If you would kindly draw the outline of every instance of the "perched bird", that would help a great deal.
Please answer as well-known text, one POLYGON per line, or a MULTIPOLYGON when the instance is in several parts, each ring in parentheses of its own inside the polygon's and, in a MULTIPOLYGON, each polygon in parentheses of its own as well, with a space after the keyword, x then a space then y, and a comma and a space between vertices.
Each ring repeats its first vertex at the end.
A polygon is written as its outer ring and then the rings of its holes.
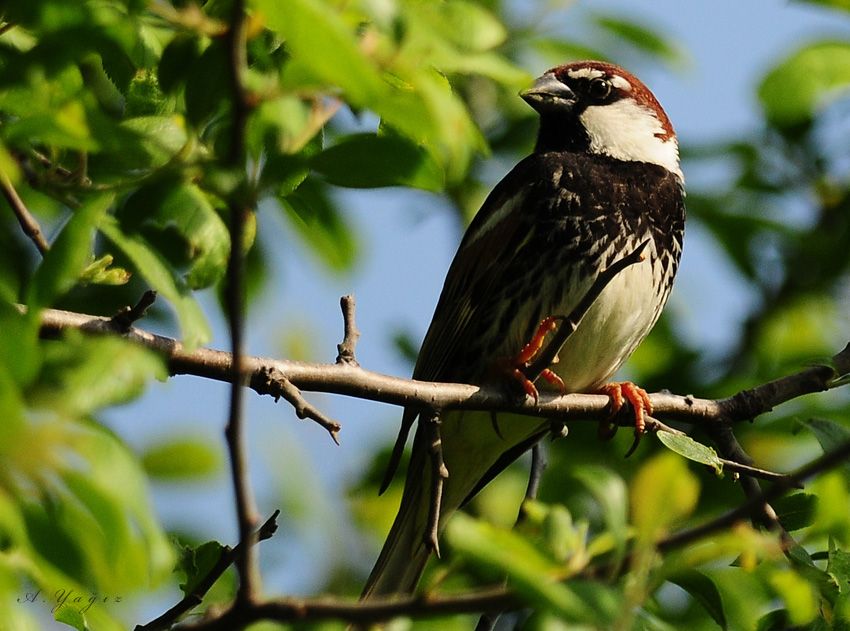
MULTIPOLYGON (((679 163, 677 140, 669 119, 652 93, 634 76, 618 66, 597 61, 583 61, 552 68, 520 95, 540 116, 536 147, 491 192, 466 232, 451 265, 413 374, 414 379, 479 384, 508 379, 534 355, 523 348, 539 346, 546 329, 558 326, 552 316, 567 316, 586 294, 599 273, 646 241, 642 260, 618 273, 598 296, 551 366, 566 392, 607 392, 616 411, 626 398, 635 410, 637 431, 650 404, 645 392, 631 383, 608 384, 610 378, 651 330, 668 298, 680 259, 685 218, 683 176, 679 163)), ((441 418, 442 455, 449 474, 443 488, 439 527, 472 495, 550 429, 547 420, 520 416, 499 424, 486 412, 448 411, 441 418)), ((428 434, 421 419, 416 430, 400 509, 363 593, 363 598, 413 592, 433 547, 426 536, 433 483, 428 434)), ((394 475, 409 433, 421 410, 407 408, 382 491, 394 475)), ((526 391, 536 397, 536 389, 525 383, 526 391)))

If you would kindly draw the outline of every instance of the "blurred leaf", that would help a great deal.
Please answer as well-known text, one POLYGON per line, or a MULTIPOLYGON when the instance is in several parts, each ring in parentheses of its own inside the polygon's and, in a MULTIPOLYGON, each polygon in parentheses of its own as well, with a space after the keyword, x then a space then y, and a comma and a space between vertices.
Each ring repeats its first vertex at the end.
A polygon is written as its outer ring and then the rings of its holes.
POLYGON ((72 627, 80 631, 90 631, 90 628, 87 624, 85 614, 81 613, 80 610, 70 605, 62 605, 57 607, 54 613, 54 619, 57 621, 72 627))
POLYGON ((163 51, 157 69, 157 75, 160 87, 166 93, 174 90, 185 81, 188 75, 185 69, 194 67, 202 53, 201 44, 198 38, 191 34, 183 33, 178 33, 168 44, 163 51))
POLYGON ((673 576, 669 580, 683 589, 695 599, 707 612, 721 629, 725 631, 728 627, 722 599, 719 591, 714 581, 704 574, 695 570, 690 570, 673 576))
POLYGON ((718 475, 722 472, 723 464, 714 449, 696 441, 687 435, 674 433, 662 430, 659 430, 656 434, 661 443, 665 445, 668 449, 690 460, 711 466, 718 475))
POLYGON ((171 439, 166 442, 150 447, 142 454, 142 464, 145 470, 150 477, 161 480, 183 480, 197 478, 205 478, 219 472, 222 463, 217 446, 197 437, 178 439, 171 439))
POLYGON ((796 0, 799 2, 803 2, 812 4, 825 6, 831 8, 850 12, 850 0, 796 0))
POLYGON ((200 582, 207 577, 212 569, 219 561, 228 548, 216 541, 209 541, 195 547, 185 546, 178 566, 186 574, 186 581, 178 585, 185 595, 192 594, 200 582))
POLYGON ((109 218, 101 224, 101 232, 132 261, 141 276, 149 285, 174 306, 181 328, 184 343, 188 349, 193 349, 209 340, 210 330, 202 311, 188 289, 172 272, 165 260, 139 236, 131 236, 124 234, 114 220, 109 218))
POLYGON ((594 465, 584 465, 575 469, 571 474, 589 489, 593 496, 602 508, 606 527, 613 538, 616 549, 620 554, 624 551, 628 535, 628 490, 623 480, 617 473, 606 467, 594 465))
POLYGON ((792 532, 812 525, 817 510, 818 496, 810 493, 798 492, 780 498, 771 504, 776 512, 782 525, 787 531, 792 532))
POLYGON ((783 128, 806 122, 814 116, 817 109, 846 90, 850 82, 850 43, 839 41, 821 41, 807 46, 797 51, 773 68, 764 78, 758 89, 758 95, 767 118, 774 125, 783 128))
POLYGON ((633 20, 628 20, 609 14, 596 14, 593 20, 596 25, 630 44, 639 50, 670 63, 679 63, 683 61, 684 55, 681 49, 655 30, 646 25, 640 24, 633 20))
POLYGON ((699 496, 699 484, 696 478, 688 469, 682 459, 671 453, 663 453, 647 461, 636 474, 631 486, 631 505, 632 519, 639 538, 645 544, 650 544, 673 525, 691 513, 695 507, 699 496))
MULTIPOLYGON (((815 436, 823 449, 824 453, 829 453, 846 444, 850 439, 850 429, 844 426, 826 419, 813 418, 801 421, 801 424, 812 432, 815 436)), ((845 473, 850 474, 850 462, 844 461, 841 466, 845 473)))
POLYGON ((586 45, 570 41, 560 38, 552 38, 542 37, 540 38, 535 38, 532 43, 535 49, 542 55, 552 64, 562 64, 566 62, 588 59, 594 59, 604 61, 610 61, 609 57, 605 55, 603 51, 586 45))
POLYGON ((504 25, 491 13, 484 6, 464 0, 456 0, 446 3, 426 3, 424 7, 433 10, 435 14, 439 14, 438 24, 442 34, 464 49, 472 51, 485 51, 500 45, 507 39, 508 33, 504 25))
POLYGON ((351 227, 347 224, 327 193, 326 188, 312 179, 307 179, 290 195, 281 200, 284 211, 289 221, 304 241, 320 259, 324 263, 332 270, 337 271, 348 269, 352 266, 356 258, 357 244, 351 227))
POLYGON ((130 231, 141 231, 176 266, 189 264, 189 270, 186 276, 187 285, 193 289, 205 288, 215 283, 225 274, 230 248, 229 230, 202 190, 194 184, 169 178, 140 188, 130 196, 118 214, 122 227, 130 231))
POLYGON ((515 532, 496 528, 486 523, 474 520, 462 514, 456 514, 449 523, 446 532, 447 539, 454 550, 477 565, 508 575, 508 580, 523 596, 536 605, 553 611, 569 620, 591 622, 603 626, 612 621, 616 611, 616 600, 604 585, 586 585, 587 589, 580 592, 575 591, 573 582, 556 582, 555 577, 562 568, 554 561, 543 556, 541 552, 515 532))
POLYGON ((388 186, 408 186, 431 191, 440 191, 444 184, 441 169, 427 153, 404 138, 397 136, 366 134, 355 134, 345 137, 335 144, 313 157, 310 164, 332 184, 356 188, 370 188, 388 186))
POLYGON ((222 70, 228 67, 228 58, 224 41, 213 41, 193 64, 187 74, 185 92, 186 115, 188 120, 196 126, 201 126, 229 102, 229 87, 227 73, 222 70))
POLYGON ((87 263, 91 257, 94 233, 96 227, 113 202, 112 195, 100 195, 89 200, 76 210, 46 254, 34 276, 27 303, 33 310, 52 304, 54 300, 69 290, 79 279, 87 263))

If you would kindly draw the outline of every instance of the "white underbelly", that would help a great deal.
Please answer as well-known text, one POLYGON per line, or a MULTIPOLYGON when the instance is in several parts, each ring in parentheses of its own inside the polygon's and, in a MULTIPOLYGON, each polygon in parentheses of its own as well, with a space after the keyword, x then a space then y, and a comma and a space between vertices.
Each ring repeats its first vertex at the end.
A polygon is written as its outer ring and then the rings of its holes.
POLYGON ((612 279, 590 308, 574 333, 570 336, 559 354, 559 361, 552 367, 563 380, 568 391, 575 392, 592 390, 606 382, 626 360, 648 333, 656 321, 663 305, 653 278, 652 256, 623 270, 612 279))

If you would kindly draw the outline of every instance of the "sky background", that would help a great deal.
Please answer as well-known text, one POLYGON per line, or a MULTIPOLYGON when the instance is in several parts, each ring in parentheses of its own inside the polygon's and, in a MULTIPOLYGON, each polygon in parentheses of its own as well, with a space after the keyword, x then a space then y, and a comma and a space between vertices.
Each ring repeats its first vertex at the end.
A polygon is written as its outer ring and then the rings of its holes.
MULTIPOLYGON (((259 209, 260 232, 281 239, 267 244, 273 276, 263 297, 252 308, 246 337, 249 354, 290 358, 294 345, 303 347, 310 361, 332 362, 343 331, 338 299, 347 292, 356 295, 358 326, 362 333, 356 357, 367 369, 407 377, 410 369, 391 345, 392 334, 401 328, 422 339, 460 236, 455 215, 438 197, 417 190, 346 191, 340 199, 361 243, 361 256, 352 274, 333 276, 289 234, 280 213, 270 204, 259 209)), ((590 12, 612 12, 654 26, 686 51, 687 63, 671 70, 645 61, 617 59, 647 83, 665 107, 683 145, 719 142, 745 134, 759 124, 758 105, 753 88, 767 69, 805 42, 834 35, 848 36, 848 23, 830 11, 802 3, 766 0, 643 0, 587 0, 559 14, 559 23, 547 27, 580 40, 590 12)), ((268 516, 276 507, 304 518, 295 524, 283 518, 277 536, 262 545, 261 557, 268 593, 311 593, 321 585, 336 551, 368 567, 376 551, 351 537, 341 495, 348 483, 359 478, 375 449, 387 443, 397 430, 400 411, 392 406, 327 395, 310 396, 313 403, 344 424, 338 448, 316 424, 297 420, 289 405, 250 393, 246 398, 252 473, 261 515, 268 516)), ((729 340, 728 332, 746 313, 754 298, 723 262, 710 238, 691 224, 687 231, 681 269, 668 309, 676 310, 688 339, 704 353, 717 355, 729 340)), ((218 445, 225 459, 223 433, 229 392, 225 385, 191 377, 178 377, 151 385, 144 396, 131 405, 107 411, 104 420, 138 451, 171 437, 203 435, 218 445)), ((168 528, 189 530, 199 536, 234 545, 237 531, 227 467, 218 476, 200 483, 153 486, 155 507, 168 528)), ((209 295, 203 303, 214 327, 213 347, 227 348, 227 332, 209 295)), ((689 189, 710 186, 723 172, 716 169, 691 170, 684 165, 689 189)), ((158 614, 164 598, 173 599, 175 594, 160 594, 127 614, 136 620, 158 614)), ((498 178, 514 165, 495 162, 487 168, 498 178)), ((545 67, 528 67, 537 76, 545 67)))

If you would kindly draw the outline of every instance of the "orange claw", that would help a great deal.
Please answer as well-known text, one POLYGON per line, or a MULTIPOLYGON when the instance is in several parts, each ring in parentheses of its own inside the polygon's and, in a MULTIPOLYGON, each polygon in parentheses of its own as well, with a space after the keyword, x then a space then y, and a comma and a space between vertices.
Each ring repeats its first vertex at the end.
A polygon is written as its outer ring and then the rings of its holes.
MULTIPOLYGON (((623 406, 626 400, 631 404, 635 417, 635 441, 628 451, 627 456, 634 452, 646 427, 646 416, 652 414, 652 405, 648 393, 643 389, 630 382, 617 382, 604 385, 600 390, 611 398, 611 417, 615 416, 623 406)), ((599 433, 602 435, 602 426, 599 433)), ((616 431, 616 425, 612 428, 616 431)), ((614 434, 610 433, 607 438, 614 434)))
MULTIPOLYGON (((500 360, 496 363, 505 369, 511 377, 518 381, 525 393, 537 403, 539 396, 538 390, 534 383, 526 377, 522 369, 528 366, 536 357, 542 348, 547 334, 555 330, 561 318, 550 316, 543 319, 538 326, 532 338, 514 358, 500 360)), ((540 376, 548 382, 556 386, 562 393, 567 391, 565 385, 561 378, 551 370, 547 368, 541 371, 540 376)))
POLYGON ((533 360, 539 352, 543 345, 546 335, 556 329, 559 318, 550 316, 543 319, 540 323, 530 342, 525 345, 515 359, 516 364, 523 365, 533 360))

